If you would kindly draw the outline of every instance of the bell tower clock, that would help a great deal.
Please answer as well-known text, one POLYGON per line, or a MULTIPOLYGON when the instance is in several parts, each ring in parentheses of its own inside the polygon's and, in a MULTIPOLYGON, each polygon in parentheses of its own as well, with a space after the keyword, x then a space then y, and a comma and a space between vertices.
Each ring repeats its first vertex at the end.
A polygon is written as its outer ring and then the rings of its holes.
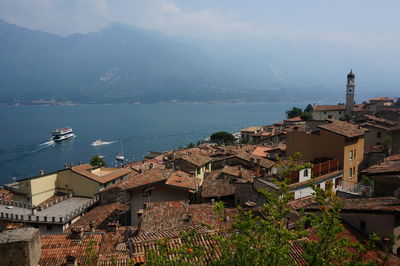
POLYGON ((354 106, 354 102, 355 84, 355 76, 351 70, 349 74, 347 75, 346 94, 346 116, 350 117, 354 106))

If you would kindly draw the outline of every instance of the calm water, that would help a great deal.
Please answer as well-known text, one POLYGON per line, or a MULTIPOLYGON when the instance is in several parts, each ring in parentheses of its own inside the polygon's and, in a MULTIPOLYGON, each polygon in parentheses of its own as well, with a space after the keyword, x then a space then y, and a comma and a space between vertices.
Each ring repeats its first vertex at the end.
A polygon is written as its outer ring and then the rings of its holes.
POLYGON ((285 111, 293 106, 303 106, 305 103, 265 103, 263 104, 165 104, 143 105, 95 105, 73 106, 42 106, 0 107, 0 184, 11 182, 13 177, 20 178, 37 175, 42 168, 47 172, 55 171, 63 167, 64 163, 77 162, 81 161, 86 162, 95 154, 102 154, 108 165, 115 165, 114 159, 116 154, 121 152, 121 145, 126 158, 130 160, 142 160, 148 151, 153 150, 160 151, 173 149, 204 138, 217 131, 224 130, 235 132, 241 128, 253 125, 265 125, 284 119, 285 111), (60 143, 52 144, 47 143, 52 129, 71 126, 78 137, 60 143), (116 141, 112 144, 96 147, 89 145, 98 138, 104 141, 116 141))

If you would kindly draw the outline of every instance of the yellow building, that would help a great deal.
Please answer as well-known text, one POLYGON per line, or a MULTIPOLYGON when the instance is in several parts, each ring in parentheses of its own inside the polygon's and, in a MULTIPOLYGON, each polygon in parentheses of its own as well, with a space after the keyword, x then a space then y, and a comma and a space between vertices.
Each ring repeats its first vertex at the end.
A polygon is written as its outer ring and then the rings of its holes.
POLYGON ((133 170, 129 168, 110 168, 104 167, 98 168, 94 167, 89 164, 85 164, 74 167, 61 170, 53 173, 40 175, 30 178, 22 179, 12 184, 5 185, 15 194, 14 201, 20 202, 32 205, 38 205, 57 193, 71 193, 75 196, 82 197, 92 197, 106 187, 122 180, 126 178, 133 170))
POLYGON ((291 131, 287 133, 287 156, 292 156, 297 152, 302 152, 302 160, 306 161, 317 162, 327 159, 339 159, 339 168, 343 170, 343 186, 346 187, 358 182, 359 173, 361 172, 360 166, 364 158, 364 136, 365 130, 355 125, 337 120, 330 120, 319 125, 313 130, 295 128, 291 131))

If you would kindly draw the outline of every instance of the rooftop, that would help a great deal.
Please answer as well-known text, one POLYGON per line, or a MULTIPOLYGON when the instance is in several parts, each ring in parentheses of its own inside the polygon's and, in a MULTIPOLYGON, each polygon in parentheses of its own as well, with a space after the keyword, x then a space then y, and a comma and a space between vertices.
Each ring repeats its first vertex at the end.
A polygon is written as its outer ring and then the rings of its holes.
POLYGON ((349 138, 351 138, 363 136, 365 133, 365 129, 359 128, 359 126, 350 123, 337 120, 333 119, 329 120, 330 123, 322 124, 317 127, 319 128, 336 134, 349 138))
POLYGON ((72 256, 76 257, 79 265, 85 265, 86 263, 87 254, 85 254, 85 250, 87 249, 90 242, 94 243, 93 247, 95 252, 98 253, 99 251, 101 242, 103 238, 103 234, 99 233, 84 233, 81 240, 70 237, 73 235, 70 233, 66 233, 62 234, 40 234, 41 246, 41 257, 39 263, 41 266, 52 265, 65 265, 67 256, 72 256))
POLYGON ((257 126, 253 126, 251 127, 246 128, 239 130, 242 132, 255 132, 263 129, 261 128, 263 127, 257 126))
POLYGON ((68 229, 70 232, 73 227, 79 227, 86 231, 90 231, 90 225, 92 224, 97 231, 107 231, 109 222, 114 222, 118 220, 120 213, 128 210, 130 206, 120 203, 109 203, 111 204, 100 205, 91 210, 73 224, 73 226, 68 229))
POLYGON ((387 97, 375 97, 377 98, 373 98, 369 100, 370 102, 373 101, 393 101, 393 98, 387 97))
POLYGON ((363 173, 372 175, 377 174, 383 174, 396 173, 400 173, 400 160, 387 160, 383 162, 373 165, 370 167, 362 171, 363 173))
POLYGON ((148 185, 160 182, 165 182, 173 171, 172 169, 160 169, 154 168, 156 169, 151 169, 143 172, 143 173, 136 175, 131 178, 124 184, 124 188, 127 190, 138 188, 148 185))
POLYGON ((132 172, 133 170, 129 168, 109 168, 105 167, 97 168, 89 164, 84 164, 82 165, 76 166, 71 168, 72 171, 100 183, 107 183, 113 180, 126 175, 132 172))
POLYGON ((222 170, 222 174, 225 174, 235 178, 235 181, 244 183, 249 182, 253 182, 253 181, 255 177, 255 171, 244 168, 240 166, 232 166, 226 165, 222 170))
POLYGON ((212 161, 213 159, 210 157, 197 154, 184 154, 174 159, 176 160, 180 159, 188 162, 191 164, 197 166, 195 167, 200 167, 212 161))
POLYGON ((253 159, 255 165, 257 164, 257 160, 260 160, 260 166, 264 168, 271 168, 274 164, 275 166, 275 162, 262 157, 256 156, 246 152, 243 152, 235 155, 234 156, 247 162, 251 162, 253 159))
POLYGON ((223 178, 221 177, 222 169, 217 169, 219 170, 214 170, 206 176, 203 182, 202 189, 202 197, 206 198, 211 197, 219 197, 232 195, 234 194, 236 189, 234 184, 231 183, 229 178, 223 178))
POLYGON ((199 187, 201 184, 202 179, 187 173, 180 170, 178 170, 171 173, 166 182, 166 185, 184 189, 196 191, 199 187))
POLYGON ((316 111, 344 111, 345 109, 345 105, 317 105, 315 106, 314 106, 313 110, 316 111))
POLYGON ((237 209, 225 209, 225 216, 232 218, 223 220, 219 219, 220 216, 213 209, 214 206, 210 204, 190 204, 186 201, 171 201, 169 202, 156 202, 148 203, 143 212, 142 220, 139 231, 139 236, 144 236, 148 234, 169 230, 176 228, 181 228, 187 226, 194 226, 194 227, 203 225, 223 230, 227 229, 231 225, 232 219, 237 213, 237 209))

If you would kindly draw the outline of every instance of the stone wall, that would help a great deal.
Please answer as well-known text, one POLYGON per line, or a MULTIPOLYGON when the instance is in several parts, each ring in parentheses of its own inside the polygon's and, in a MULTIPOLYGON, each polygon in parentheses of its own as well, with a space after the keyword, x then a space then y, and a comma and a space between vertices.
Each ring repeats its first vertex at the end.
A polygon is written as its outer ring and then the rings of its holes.
POLYGON ((41 248, 39 233, 39 229, 29 228, 23 228, 7 231, 0 234, 0 265, 26 265, 33 266, 37 266, 40 258, 41 248))

